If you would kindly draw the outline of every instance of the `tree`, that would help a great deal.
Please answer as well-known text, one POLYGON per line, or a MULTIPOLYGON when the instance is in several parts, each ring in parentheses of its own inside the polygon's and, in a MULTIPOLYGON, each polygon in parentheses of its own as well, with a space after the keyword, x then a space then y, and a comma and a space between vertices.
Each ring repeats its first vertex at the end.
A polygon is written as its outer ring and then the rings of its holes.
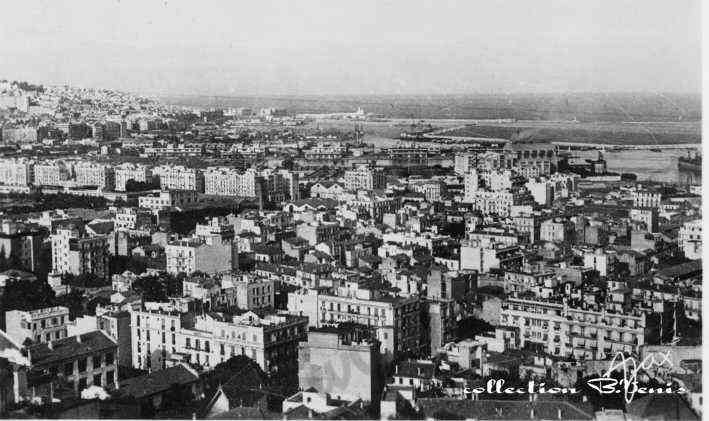
POLYGON ((55 304, 67 307, 69 310, 69 315, 71 319, 83 316, 86 312, 84 304, 84 300, 83 293, 78 290, 73 290, 67 294, 62 296, 56 297, 55 304))
POLYGON ((457 322, 456 336, 460 339, 474 338, 477 335, 487 332, 493 331, 494 327, 485 321, 474 317, 470 317, 457 322))
POLYGON ((2 296, 2 312, 13 310, 31 310, 53 306, 55 297, 55 293, 46 282, 35 281, 26 279, 20 279, 15 281, 8 283, 2 296))
POLYGON ((9 269, 9 263, 6 254, 6 252, 4 244, 0 246, 0 271, 3 271, 9 269))
POLYGON ((216 365, 213 370, 207 373, 204 378, 205 389, 212 393, 221 385, 228 384, 232 384, 237 385, 246 389, 257 389, 266 386, 268 377, 254 360, 243 355, 235 355, 224 362, 216 365))

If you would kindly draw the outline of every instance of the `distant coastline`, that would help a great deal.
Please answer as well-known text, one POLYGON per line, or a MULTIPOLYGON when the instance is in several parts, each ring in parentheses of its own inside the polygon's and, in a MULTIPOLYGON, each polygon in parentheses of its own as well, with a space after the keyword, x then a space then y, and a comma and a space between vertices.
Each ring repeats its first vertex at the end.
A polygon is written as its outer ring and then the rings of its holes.
POLYGON ((246 107, 275 107, 284 108, 294 113, 319 113, 352 112, 361 106, 366 112, 388 118, 431 119, 502 119, 591 122, 701 122, 701 94, 627 93, 569 93, 565 94, 475 94, 445 95, 321 95, 283 96, 175 95, 161 95, 155 96, 168 104, 186 106, 213 108, 246 107))

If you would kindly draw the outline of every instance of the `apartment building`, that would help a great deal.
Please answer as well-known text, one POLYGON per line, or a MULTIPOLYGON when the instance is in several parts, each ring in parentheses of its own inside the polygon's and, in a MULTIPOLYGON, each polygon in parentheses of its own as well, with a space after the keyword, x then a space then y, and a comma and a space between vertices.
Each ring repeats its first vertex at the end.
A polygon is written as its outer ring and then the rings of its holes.
POLYGON ((107 236, 101 235, 91 236, 75 228, 60 228, 51 236, 52 258, 52 273, 62 274, 69 273, 77 276, 83 274, 93 274, 101 278, 108 279, 109 273, 109 262, 108 240, 107 236))
POLYGON ((523 255, 518 245, 509 246, 498 243, 483 244, 478 241, 471 241, 465 240, 461 242, 460 253, 460 270, 475 270, 481 273, 488 273, 492 269, 511 270, 522 266, 523 255))
POLYGON ((204 175, 200 169, 190 168, 179 166, 165 165, 153 168, 153 173, 159 177, 160 181, 160 185, 163 190, 188 190, 195 191, 200 193, 204 192, 204 175))
POLYGON ((244 274, 241 279, 236 280, 232 282, 236 295, 236 304, 239 309, 250 310, 256 310, 266 308, 274 308, 274 298, 275 294, 274 281, 269 279, 259 278, 254 277, 244 274))
POLYGON ((502 167, 509 169, 518 169, 523 170, 532 169, 535 175, 548 175, 556 171, 558 164, 558 146, 542 141, 515 141, 507 143, 503 146, 502 157, 502 167))
POLYGON ((521 347, 536 348, 553 356, 593 359, 603 359, 611 356, 618 352, 638 353, 640 348, 644 343, 646 321, 644 313, 639 312, 627 313, 609 311, 603 308, 597 309, 574 308, 559 300, 507 298, 502 304, 500 315, 500 325, 520 328, 521 347))
POLYGON ((511 215, 512 207, 518 205, 528 203, 527 198, 522 194, 517 192, 501 191, 486 191, 480 190, 472 192, 469 196, 466 189, 466 194, 465 201, 473 204, 473 210, 477 210, 483 213, 483 215, 496 215, 502 217, 506 217, 511 215))
POLYGON ((477 193, 481 187, 479 185, 480 181, 478 173, 476 169, 472 169, 465 173, 463 182, 464 188, 464 196, 463 201, 466 203, 474 203, 477 197, 477 193))
POLYGON ((678 242, 679 248, 683 250, 685 257, 692 260, 702 259, 702 219, 687 222, 679 229, 678 242))
POLYGON ((23 269, 32 272, 42 269, 46 269, 46 262, 39 261, 42 244, 47 235, 47 231, 38 225, 18 223, 10 220, 3 220, 0 224, 0 253, 4 253, 4 257, 18 266, 16 269, 23 269))
POLYGON ((427 201, 432 202, 436 202, 441 201, 442 196, 445 191, 445 186, 442 182, 434 180, 421 180, 419 181, 411 182, 409 185, 413 191, 418 193, 423 194, 427 201))
POLYGON ((117 343, 117 365, 125 367, 132 367, 132 355, 131 332, 130 321, 131 323, 130 313, 126 311, 109 311, 96 316, 97 328, 103 331, 117 343))
POLYGON ((32 184, 34 180, 34 171, 35 161, 24 158, 0 159, 0 183, 5 185, 16 186, 28 186, 32 184))
POLYGON ((167 191, 162 191, 158 193, 138 197, 138 204, 140 208, 150 209, 152 212, 157 214, 159 211, 173 207, 184 207, 198 203, 199 199, 199 194, 193 190, 171 190, 167 191))
POLYGON ((198 238, 186 238, 168 243, 165 248, 166 262, 166 270, 168 273, 175 274, 182 272, 187 274, 191 274, 197 271, 209 274, 232 271, 233 254, 231 244, 225 244, 220 241, 208 241, 198 238))
POLYGON ((262 369, 270 374, 279 373, 292 376, 297 372, 298 343, 306 339, 307 321, 306 317, 269 315, 262 318, 251 311, 231 318, 214 313, 197 317, 190 313, 182 313, 174 311, 156 310, 151 311, 143 309, 131 312, 131 321, 133 352, 133 367, 143 369, 161 369, 177 361, 194 363, 209 369, 235 355, 245 355, 257 362, 262 369))
POLYGON ((542 241, 554 242, 559 243, 573 240, 574 230, 574 225, 569 221, 559 218, 553 218, 543 221, 540 226, 539 239, 542 241))
POLYGON ((337 240, 342 230, 338 222, 313 222, 311 223, 304 223, 296 226, 296 236, 305 240, 312 246, 322 242, 337 240))
POLYGON ((19 344, 23 344, 28 339, 35 343, 44 343, 67 337, 67 326, 69 322, 69 308, 61 306, 51 307, 28 311, 14 310, 5 312, 5 318, 6 334, 19 344))
POLYGON ((82 186, 96 186, 103 190, 113 190, 115 185, 114 171, 113 167, 109 165, 91 162, 80 162, 74 165, 74 171, 77 185, 82 186))
POLYGON ((335 329, 329 328, 310 329, 307 336, 307 341, 299 343, 298 360, 298 375, 300 390, 306 390, 313 388, 322 393, 327 393, 335 398, 350 401, 361 400, 371 402, 377 401, 381 391, 381 382, 382 378, 379 354, 379 344, 367 336, 359 337, 356 332, 339 332, 335 329))
POLYGON ((152 181, 153 179, 152 169, 148 166, 139 164, 128 163, 124 163, 115 167, 115 191, 126 191, 126 183, 130 180, 146 183, 152 181))
POLYGON ((657 208, 634 208, 629 211, 629 218, 633 221, 642 222, 645 226, 647 232, 653 233, 658 232, 659 226, 659 217, 657 208))
POLYGON ((476 168, 476 154, 467 152, 465 153, 459 153, 455 155, 454 164, 454 170, 456 174, 460 175, 464 175, 470 171, 476 168))
POLYGON ((34 185, 41 186, 61 186, 71 178, 72 172, 70 167, 61 161, 43 161, 35 164, 34 169, 34 185))
POLYGON ((154 225, 153 218, 153 214, 149 209, 129 207, 122 207, 116 209, 114 220, 114 229, 125 229, 130 230, 143 229, 152 225, 154 225))
POLYGON ((631 197, 633 201, 633 208, 660 208, 662 199, 662 194, 658 192, 647 191, 643 190, 639 190, 631 192, 631 197))
POLYGON ((389 359, 406 352, 417 354, 426 350, 428 345, 425 340, 426 331, 421 324, 422 305, 419 296, 401 297, 387 295, 360 285, 355 281, 348 281, 331 293, 326 293, 310 289, 304 289, 288 294, 288 310, 291 314, 306 315, 310 321, 310 326, 320 327, 335 326, 344 322, 352 322, 371 327, 376 333, 376 339, 381 343, 380 352, 389 359))
POLYGON ((68 383, 75 396, 79 396, 82 391, 90 386, 98 386, 108 390, 114 390, 118 388, 119 379, 116 361, 117 349, 116 341, 111 338, 103 331, 97 330, 91 332, 35 345, 28 347, 28 356, 31 366, 31 370, 41 375, 31 376, 28 380, 28 386, 34 390, 35 396, 43 396, 48 397, 59 390, 60 383, 68 383))
POLYGON ((242 172, 234 168, 214 167, 209 167, 204 172, 204 176, 205 194, 209 195, 232 196, 240 196, 243 191, 242 184, 242 172))
POLYGON ((614 250, 606 250, 599 248, 594 251, 589 251, 585 252, 583 257, 584 261, 584 267, 593 269, 598 271, 599 275, 603 277, 608 276, 608 274, 614 271, 616 263, 618 259, 617 254, 614 250))
POLYGON ((386 178, 383 171, 381 169, 377 169, 366 166, 360 166, 356 168, 345 171, 344 179, 345 189, 353 191, 362 190, 382 189, 386 187, 386 178))

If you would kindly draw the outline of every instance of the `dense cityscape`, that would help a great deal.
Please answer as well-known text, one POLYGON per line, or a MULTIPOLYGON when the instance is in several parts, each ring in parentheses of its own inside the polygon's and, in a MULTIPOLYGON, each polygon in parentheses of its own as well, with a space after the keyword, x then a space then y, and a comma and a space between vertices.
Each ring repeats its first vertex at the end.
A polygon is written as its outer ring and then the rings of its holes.
POLYGON ((601 148, 590 158, 578 158, 574 150, 537 138, 460 140, 427 122, 409 121, 401 125, 400 139, 382 147, 365 141, 368 122, 388 121, 361 108, 348 113, 296 114, 280 108, 200 108, 166 105, 158 100, 112 91, 5 81, 0 82, 1 157, 0 162, 0 281, 2 310, 0 340, 0 413, 10 418, 375 419, 647 419, 698 419, 701 413, 702 226, 700 176, 683 182, 638 181, 637 174, 609 172, 601 148), (621 394, 608 394, 589 386, 619 356, 668 362, 644 368, 621 394), (628 399, 628 387, 667 388, 674 393, 636 393, 628 399))

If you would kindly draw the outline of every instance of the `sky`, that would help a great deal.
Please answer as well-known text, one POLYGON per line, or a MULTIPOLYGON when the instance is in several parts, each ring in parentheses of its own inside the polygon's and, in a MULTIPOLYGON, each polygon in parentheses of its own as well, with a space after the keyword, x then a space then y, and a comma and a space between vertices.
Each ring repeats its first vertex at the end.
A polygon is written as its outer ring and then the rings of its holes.
POLYGON ((153 94, 206 95, 405 94, 524 93, 565 92, 701 92, 701 0, 509 0, 461 1, 377 0, 337 1, 333 0, 231 1, 120 0, 56 1, 25 0, 4 4, 0 20, 0 78, 52 84, 67 84, 153 94))

